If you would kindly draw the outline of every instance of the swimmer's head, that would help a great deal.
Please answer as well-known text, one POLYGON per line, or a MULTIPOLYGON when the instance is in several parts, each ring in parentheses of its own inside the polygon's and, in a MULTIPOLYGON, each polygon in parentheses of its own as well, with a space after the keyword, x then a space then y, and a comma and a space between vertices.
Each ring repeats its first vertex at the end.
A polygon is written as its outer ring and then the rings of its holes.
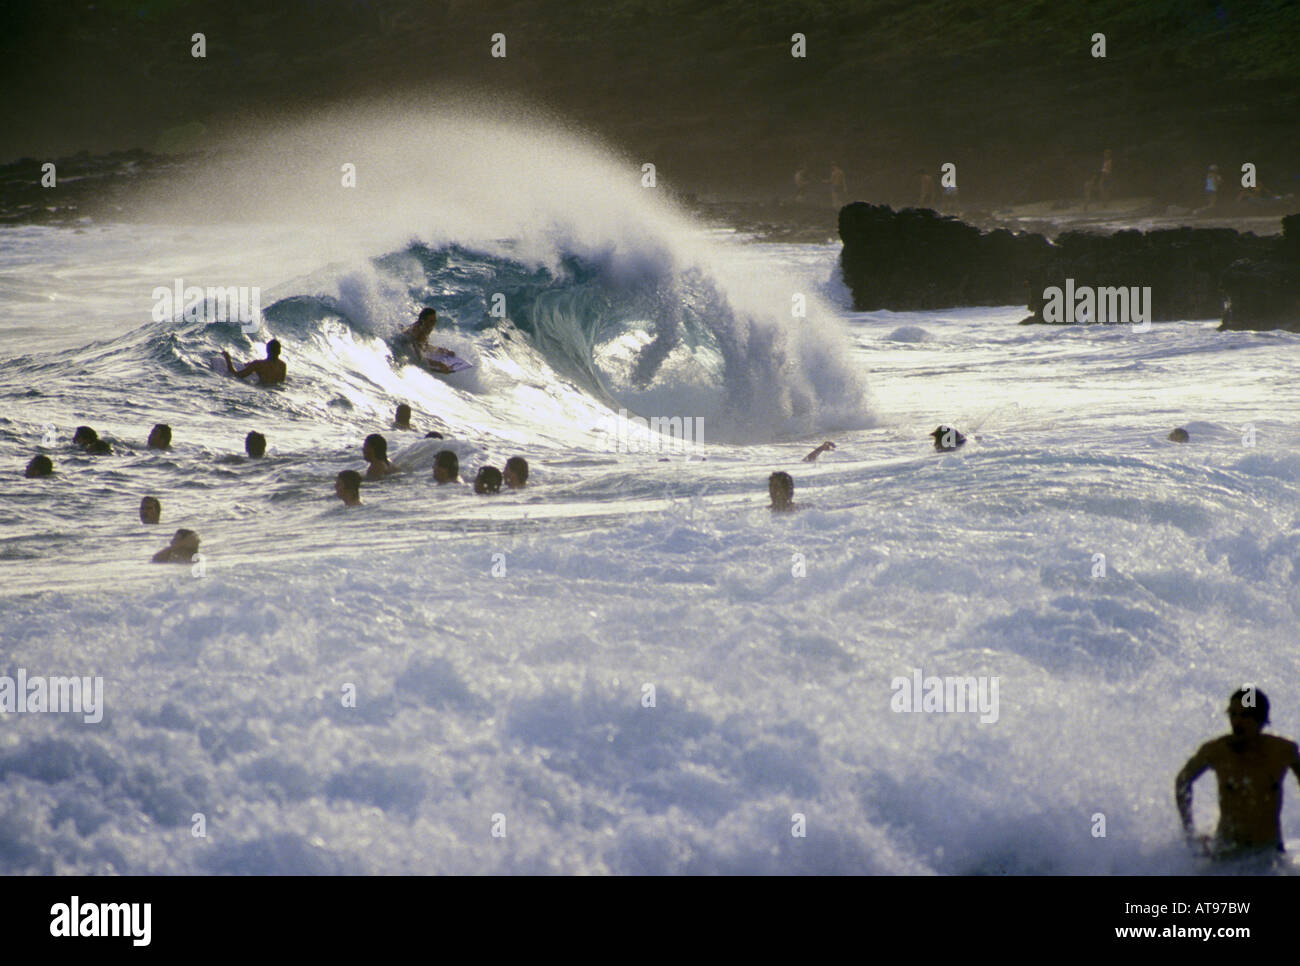
POLYGON ((270 360, 274 360, 278 358, 281 352, 281 345, 277 339, 271 339, 266 344, 266 358, 270 360))
POLYGON ((966 438, 960 431, 946 425, 939 425, 930 435, 934 440, 934 445, 937 450, 944 451, 953 450, 965 444, 966 438))
POLYGON ((425 307, 419 314, 417 318, 417 326, 420 331, 427 332, 432 331, 437 326, 437 314, 435 309, 431 307, 425 307))
POLYGON ((514 456, 507 460, 504 471, 504 481, 507 487, 513 489, 522 488, 526 485, 529 474, 529 467, 525 458, 521 456, 514 456))
POLYGON ((772 502, 772 509, 784 510, 792 506, 794 484, 790 475, 783 471, 772 472, 769 478, 769 492, 772 502))
POLYGON ((1185 428, 1179 427, 1171 431, 1167 436, 1168 440, 1178 443, 1187 443, 1190 437, 1188 432, 1185 428))
POLYGON ((459 462, 457 454, 453 450, 445 449, 436 453, 433 472, 435 482, 442 484, 455 482, 459 480, 459 462))
POLYGON ((266 439, 264 435, 256 431, 251 431, 246 435, 245 444, 245 449, 248 456, 252 458, 260 458, 264 456, 266 449, 266 439))
POLYGON ((82 425, 76 428, 72 440, 75 445, 85 447, 98 440, 98 433, 91 427, 82 425))
POLYGON ((161 516, 161 505, 159 500, 152 496, 146 496, 142 498, 139 509, 139 517, 141 522, 147 524, 159 524, 161 516))
POLYGON ((429 431, 424 438, 429 439, 441 439, 446 438, 440 432, 434 431, 429 431))
POLYGON ((85 446, 86 452, 93 454, 112 454, 111 446, 104 440, 100 439, 96 439, 85 446))
POLYGON ((335 489, 336 495, 348 506, 361 506, 360 494, 361 482, 361 474, 354 470, 343 470, 336 477, 335 489))
POLYGON ((502 472, 496 468, 491 466, 483 466, 477 473, 474 484, 474 490, 476 494, 490 494, 499 492, 502 484, 502 472))
POLYGON ((200 538, 196 532, 188 529, 178 529, 173 536, 170 548, 176 556, 183 556, 187 559, 199 551, 200 538))
POLYGON ((52 460, 48 456, 41 454, 37 454, 27 465, 24 474, 26 478, 38 478, 48 476, 54 473, 52 460))
POLYGON ((170 446, 172 435, 172 431, 169 425, 165 424, 155 424, 148 437, 147 444, 148 448, 154 449, 167 450, 170 446))
POLYGON ((1258 734, 1269 721, 1269 700, 1262 691, 1251 686, 1244 686, 1231 695, 1227 712, 1234 735, 1241 737, 1249 737, 1258 734))
POLYGON ((395 423, 398 428, 405 429, 410 429, 411 409, 408 404, 403 403, 396 406, 395 423))
POLYGON ((178 529, 175 533, 169 546, 155 554, 152 559, 154 563, 183 563, 192 562, 199 549, 199 538, 196 532, 186 529, 178 529))
POLYGON ((367 436, 363 444, 363 458, 368 462, 378 461, 383 462, 387 461, 387 441, 381 434, 372 434, 367 436))

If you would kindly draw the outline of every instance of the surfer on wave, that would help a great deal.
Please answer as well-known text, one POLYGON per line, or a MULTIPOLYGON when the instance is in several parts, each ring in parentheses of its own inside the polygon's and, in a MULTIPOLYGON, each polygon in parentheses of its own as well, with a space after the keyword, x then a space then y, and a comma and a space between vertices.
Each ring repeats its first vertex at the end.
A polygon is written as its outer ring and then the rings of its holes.
POLYGON ((446 362, 429 358, 430 355, 440 355, 454 358, 455 354, 444 347, 428 345, 428 338, 437 326, 437 314, 435 308, 427 307, 420 312, 416 322, 402 333, 410 342, 420 362, 436 372, 447 374, 456 371, 446 362))

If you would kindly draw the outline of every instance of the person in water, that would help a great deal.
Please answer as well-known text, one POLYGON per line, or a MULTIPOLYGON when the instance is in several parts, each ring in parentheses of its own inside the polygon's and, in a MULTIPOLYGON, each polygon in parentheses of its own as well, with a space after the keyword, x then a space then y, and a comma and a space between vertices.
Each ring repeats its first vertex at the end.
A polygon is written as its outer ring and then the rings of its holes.
POLYGON ((169 546, 155 554, 151 560, 155 563, 190 563, 199 550, 199 537, 196 532, 186 529, 178 529, 175 533, 169 546))
POLYGON ((818 457, 824 452, 833 451, 837 448, 834 443, 830 441, 826 441, 803 458, 803 462, 815 462, 818 457))
POLYGON ((455 355, 444 347, 428 345, 428 339, 437 326, 437 314, 435 308, 427 307, 420 312, 415 323, 402 334, 409 339, 419 361, 431 369, 441 373, 450 373, 454 371, 446 363, 426 358, 431 353, 441 353, 447 355, 455 355))
POLYGON ((955 450, 963 445, 966 441, 965 435, 953 428, 945 425, 941 425, 929 435, 934 439, 934 446, 936 450, 942 452, 955 450))
POLYGON ((500 470, 491 466, 483 466, 477 473, 474 483, 474 493, 479 494, 494 494, 499 492, 501 487, 503 478, 500 470))
POLYGON ((782 471, 772 472, 769 478, 769 493, 772 501, 770 508, 773 512, 790 512, 798 508, 793 502, 793 496, 794 486, 792 478, 788 473, 782 471))
POLYGON ((1181 427, 1173 429, 1166 438, 1170 441, 1178 443, 1187 443, 1190 438, 1188 431, 1184 428, 1181 427))
POLYGON ((43 454, 38 454, 32 458, 26 466, 24 476, 29 479, 45 477, 53 474, 54 470, 52 461, 49 457, 43 454))
POLYGON ((255 459, 262 458, 266 450, 266 439, 264 435, 257 431, 251 431, 246 435, 245 442, 245 449, 248 456, 255 459))
POLYGON ((394 424, 394 428, 405 430, 412 430, 410 423, 412 412, 410 406, 402 402, 396 408, 394 424))
POLYGON ((151 449, 166 450, 170 448, 172 436, 172 431, 169 425, 165 424, 155 424, 150 433, 147 440, 147 447, 151 449))
POLYGON ((1269 720, 1269 701, 1263 692, 1247 685, 1232 694, 1227 711, 1232 732, 1203 744, 1180 770, 1175 781, 1175 797, 1182 824, 1190 844, 1214 857, 1225 858, 1284 850, 1281 829, 1282 786, 1289 769, 1300 780, 1300 750, 1295 742, 1261 732, 1269 720), (1214 838, 1194 835, 1192 785, 1205 770, 1214 770, 1217 779, 1220 819, 1214 838))
POLYGON ((504 470, 504 484, 511 489, 520 489, 526 486, 529 474, 529 466, 525 458, 521 456, 514 456, 507 460, 504 470))
POLYGON ((372 480, 379 479, 396 471, 396 467, 387 459, 387 443, 385 438, 378 434, 371 434, 363 441, 363 457, 368 463, 366 478, 372 480))
POLYGON ((99 438, 97 433, 91 426, 80 426, 75 430, 72 442, 88 453, 100 455, 105 454, 111 454, 112 450, 107 442, 99 438))
POLYGON ((361 506, 360 491, 362 479, 360 473, 354 470, 344 470, 337 475, 335 485, 335 494, 348 507, 361 506))
POLYGON ((439 451, 436 455, 433 470, 433 479, 439 484, 460 483, 459 462, 457 454, 453 450, 445 449, 439 451))
POLYGON ((139 517, 141 522, 147 524, 159 524, 161 516, 161 506, 160 502, 156 497, 150 496, 146 496, 142 498, 139 509, 139 517))
POLYGON ((222 353, 227 365, 229 373, 241 379, 251 374, 257 376, 260 384, 266 386, 282 383, 286 377, 287 371, 285 363, 280 359, 281 345, 278 340, 273 338, 266 343, 266 358, 262 360, 255 360, 237 369, 227 350, 222 353))

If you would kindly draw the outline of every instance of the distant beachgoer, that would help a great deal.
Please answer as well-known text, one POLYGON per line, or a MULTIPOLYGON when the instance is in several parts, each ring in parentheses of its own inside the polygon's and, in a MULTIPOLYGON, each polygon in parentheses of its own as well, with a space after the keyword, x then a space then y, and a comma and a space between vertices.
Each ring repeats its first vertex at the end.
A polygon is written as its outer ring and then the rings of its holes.
POLYGON ((379 479, 396 471, 396 467, 387 459, 387 443, 385 438, 378 434, 371 434, 364 439, 363 446, 363 457, 368 463, 366 478, 372 480, 379 479))
POLYGON ((826 441, 804 457, 802 461, 807 462, 815 462, 818 457, 824 452, 833 451, 837 448, 834 443, 830 441, 826 441))
POLYGON ((436 453, 433 471, 434 480, 439 484, 457 483, 464 482, 460 479, 459 470, 459 462, 457 454, 453 450, 445 449, 436 453))
POLYGON ((410 423, 412 412, 410 407, 407 403, 397 404, 395 415, 394 424, 394 428, 405 430, 412 430, 410 423))
POLYGON ((526 486, 529 474, 529 466, 527 460, 521 456, 513 456, 507 460, 504 469, 504 484, 511 489, 520 489, 526 486))
POLYGON ((198 552, 200 540, 198 535, 193 531, 186 529, 178 529, 175 533, 169 546, 160 551, 153 556, 152 562, 159 563, 190 563, 198 552))
POLYGON ((1095 173, 1087 179, 1084 184, 1084 197, 1082 211, 1087 212, 1092 203, 1097 200, 1097 193, 1098 177, 1095 173))
POLYGON ((52 475, 54 471, 52 460, 47 456, 43 454, 38 454, 32 458, 26 466, 24 474, 25 478, 39 478, 52 475))
POLYGON ((230 373, 236 377, 241 379, 251 374, 257 376, 260 385, 267 386, 281 383, 285 380, 287 372, 285 363, 280 359, 281 345, 277 339, 271 339, 266 344, 266 358, 262 360, 255 360, 238 369, 233 362, 228 351, 222 353, 230 373))
POLYGON ((1233 693, 1227 711, 1232 733, 1203 744, 1178 773, 1175 783, 1175 800, 1188 841, 1199 850, 1218 858, 1234 858, 1246 855, 1284 851, 1280 820, 1283 782, 1289 769, 1300 781, 1300 750, 1293 741, 1260 733, 1269 720, 1269 702, 1263 692, 1248 686, 1233 693), (1207 770, 1216 772, 1219 800, 1219 822, 1214 838, 1194 834, 1192 783, 1207 770))
POLYGON ((793 502, 793 494, 794 486, 792 478, 788 473, 782 471, 772 472, 769 478, 769 494, 772 502, 769 509, 774 512, 790 512, 798 508, 793 502))
POLYGON ((1206 176, 1204 189, 1206 198, 1205 208, 1215 208, 1223 181, 1216 164, 1210 164, 1206 176))
POLYGON ((1179 427, 1170 432, 1167 437, 1168 440, 1178 443, 1187 443, 1189 440, 1189 433, 1185 428, 1179 427))
POLYGON ((483 466, 477 473, 474 483, 474 493, 479 494, 494 494, 499 492, 503 481, 502 472, 497 468, 490 466, 483 466))
POLYGON ((918 201, 918 207, 923 208, 936 206, 938 202, 938 197, 933 177, 923 169, 917 168, 916 173, 920 180, 920 197, 918 201))
POLYGON ((966 438, 960 431, 945 425, 941 425, 929 435, 934 438, 934 448, 939 451, 953 451, 965 444, 966 438))
POLYGON ((1102 165, 1097 180, 1097 192, 1101 202, 1106 203, 1110 201, 1113 170, 1113 159, 1111 149, 1107 148, 1104 152, 1102 165))
POLYGON ((807 173, 807 165, 802 163, 794 175, 795 191, 795 202, 804 202, 806 190, 811 185, 811 180, 807 173))
POLYGON ((150 496, 146 496, 142 498, 139 509, 139 517, 141 522, 147 524, 159 524, 161 516, 161 506, 160 502, 156 497, 150 496))
POLYGON ((172 431, 169 425, 165 424, 155 424, 151 431, 147 440, 147 447, 153 449, 166 450, 170 448, 172 436, 172 431))
POLYGON ((830 168, 830 177, 826 183, 830 185, 831 205, 833 209, 837 211, 847 203, 848 193, 845 172, 832 160, 830 168))
POLYGON ((360 473, 354 470, 345 470, 337 473, 335 485, 335 494, 346 506, 353 507, 362 505, 360 497, 360 491, 362 479, 360 473))
POLYGON ((264 435, 257 431, 250 431, 246 436, 245 445, 246 454, 251 458, 257 459, 264 456, 266 449, 266 439, 264 435))

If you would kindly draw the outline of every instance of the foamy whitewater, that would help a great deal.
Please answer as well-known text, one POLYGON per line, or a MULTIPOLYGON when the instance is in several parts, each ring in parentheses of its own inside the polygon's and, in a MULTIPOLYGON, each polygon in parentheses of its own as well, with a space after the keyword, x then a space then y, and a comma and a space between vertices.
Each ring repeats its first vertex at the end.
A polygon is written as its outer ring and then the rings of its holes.
MULTIPOLYGON (((71 713, 0 714, 0 873, 711 873, 1060 874, 1217 872, 1181 844, 1172 778, 1198 744, 1226 730, 1227 694, 1249 681, 1271 696, 1275 733, 1299 734, 1300 462, 1293 333, 1221 333, 1205 321, 1151 327, 1017 327, 1022 307, 927 313, 853 313, 837 275, 838 246, 771 245, 693 224, 641 185, 641 167, 570 133, 499 120, 418 115, 347 124, 321 117, 251 138, 204 179, 152 204, 144 224, 0 229, 0 675, 103 677, 102 721, 71 713), (152 318, 154 288, 187 285, 260 285, 265 326, 250 339, 233 319, 152 318), (894 712, 892 680, 926 674, 998 679, 999 714, 894 712), (533 467, 527 490, 488 497, 432 484, 432 455, 445 445, 459 453, 463 477, 522 453, 533 467), (393 337, 424 304, 439 308, 436 342, 476 362, 470 373, 439 378, 403 361, 393 337), (703 443, 683 456, 639 430, 620 452, 607 430, 616 412, 703 419, 703 443), (362 487, 363 508, 347 510, 332 495, 336 472, 360 467, 361 439, 381 431, 403 473, 362 487), (290 381, 268 391, 213 373, 213 354, 257 357, 270 334, 282 341, 290 381), (203 566, 149 564, 178 526, 201 534, 203 566), (791 472, 800 513, 771 516, 767 475, 791 472), (89 457, 69 443, 83 422, 114 444, 114 456, 89 457), (945 422, 970 436, 962 451, 937 455, 926 434, 945 422), (55 460, 55 478, 24 481, 22 467, 38 451, 55 460), (136 507, 149 493, 162 499, 162 525, 141 525, 136 507), (269 439, 265 460, 243 459, 243 437, 255 428, 269 439), (170 453, 143 448, 155 421, 173 426, 170 453), (410 403, 417 433, 390 427, 397 403, 410 403), (839 447, 810 465, 800 457, 827 438, 839 447), (356 163, 357 188, 339 187, 341 164, 356 163), (1190 430, 1189 445, 1165 440, 1175 425, 1190 430)), ((1217 817, 1212 775, 1196 784, 1197 824, 1208 833, 1217 817)), ((1295 801, 1284 808, 1285 837, 1300 835, 1295 801)))

